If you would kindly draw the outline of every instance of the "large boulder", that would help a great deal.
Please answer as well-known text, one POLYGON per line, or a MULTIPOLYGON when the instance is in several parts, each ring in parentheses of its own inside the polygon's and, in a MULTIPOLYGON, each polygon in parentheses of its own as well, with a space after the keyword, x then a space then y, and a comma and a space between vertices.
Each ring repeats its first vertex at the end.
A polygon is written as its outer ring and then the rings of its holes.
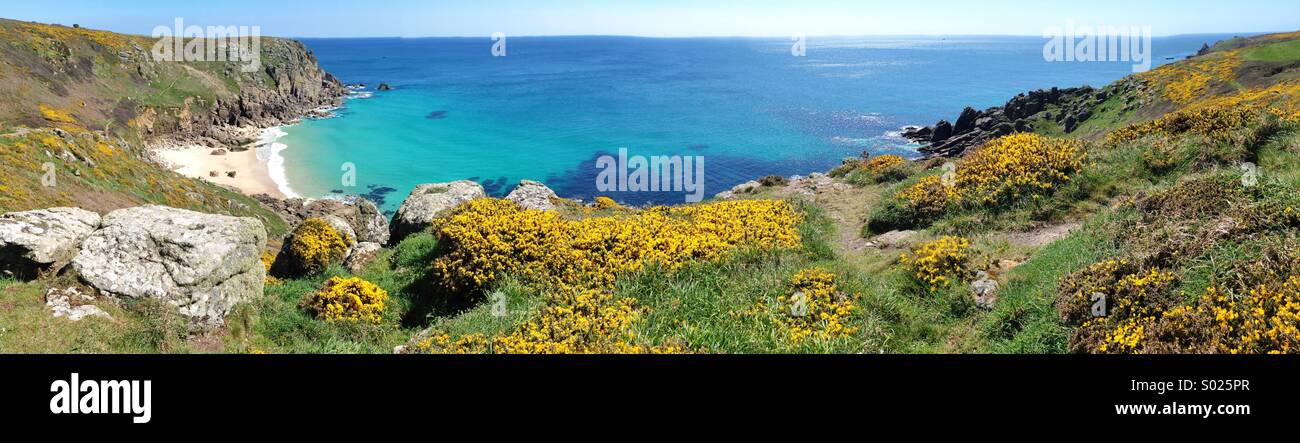
POLYGON ((11 213, 0 215, 0 275, 6 274, 26 279, 34 277, 41 272, 62 268, 75 256, 83 240, 99 227, 102 218, 97 213, 75 208, 53 208, 41 210, 11 213))
POLYGON ((354 248, 344 264, 344 267, 354 274, 359 274, 363 272, 368 264, 374 260, 382 250, 382 245, 375 243, 366 242, 359 244, 354 248))
POLYGON ((101 292, 111 296, 144 299, 148 298, 166 300, 195 323, 220 324, 237 303, 263 295, 265 271, 259 257, 266 244, 267 232, 258 219, 206 214, 161 206, 145 206, 114 211, 103 218, 101 228, 84 241, 72 264, 83 281, 101 292))
POLYGON ((417 186, 400 207, 395 216, 391 225, 390 243, 397 244, 409 236, 429 228, 434 221, 462 204, 475 199, 486 197, 486 192, 480 184, 472 181, 464 180, 449 183, 425 184, 417 186))
POLYGON ((514 202, 524 209, 532 209, 545 211, 555 209, 556 207, 554 200, 558 198, 555 192, 544 184, 539 182, 528 180, 523 180, 518 187, 509 194, 506 199, 514 202))
POLYGON ((339 198, 315 199, 304 199, 298 198, 281 200, 259 195, 259 201, 276 212, 291 226, 297 226, 307 219, 334 216, 346 221, 356 235, 357 241, 384 244, 388 242, 390 229, 388 220, 376 205, 370 201, 360 197, 350 196, 339 198))

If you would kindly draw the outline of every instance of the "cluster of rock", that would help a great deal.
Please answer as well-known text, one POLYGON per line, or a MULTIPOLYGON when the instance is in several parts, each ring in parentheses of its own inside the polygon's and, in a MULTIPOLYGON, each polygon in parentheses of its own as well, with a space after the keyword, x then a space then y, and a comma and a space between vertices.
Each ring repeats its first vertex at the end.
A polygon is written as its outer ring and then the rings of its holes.
POLYGON ((981 112, 968 106, 953 124, 944 119, 932 126, 908 129, 902 135, 911 141, 928 144, 919 151, 935 157, 957 157, 991 139, 1019 132, 1029 132, 1033 130, 1033 123, 1039 116, 1059 123, 1066 132, 1072 132, 1082 123, 1092 117, 1093 110, 1112 93, 1109 89, 1098 90, 1085 86, 1078 88, 1054 88, 1023 93, 1013 98, 1003 106, 990 108, 981 112), (1060 108, 1057 112, 1049 111, 1050 107, 1060 108))
POLYGON ((358 242, 369 242, 383 245, 389 242, 390 229, 388 220, 376 205, 370 201, 356 196, 348 196, 339 198, 313 199, 294 198, 283 200, 264 195, 260 195, 255 198, 266 207, 275 212, 290 226, 295 226, 310 218, 336 217, 342 220, 350 227, 358 242))
POLYGON ((813 197, 820 193, 833 190, 842 191, 851 188, 849 184, 836 181, 826 173, 813 173, 806 176, 792 176, 788 178, 777 176, 769 176, 759 180, 755 180, 743 183, 716 195, 715 199, 724 200, 734 199, 740 196, 754 194, 766 189, 779 187, 783 189, 783 195, 798 195, 808 197, 813 197))
MULTIPOLYGON (((208 214, 161 206, 144 206, 113 211, 104 216, 78 208, 57 208, 0 214, 0 274, 29 280, 59 272, 70 267, 85 285, 108 297, 164 300, 197 325, 220 325, 236 304, 262 296, 267 272, 260 258, 267 244, 267 230, 258 219, 208 214)), ((429 228, 436 220, 465 202, 486 196, 482 186, 472 181, 420 185, 407 199, 391 227, 375 205, 361 198, 309 200, 296 199, 271 203, 293 225, 300 225, 307 219, 322 219, 344 238, 348 249, 342 264, 357 273, 387 245, 429 228)), ((108 315, 87 302, 91 299, 71 289, 52 290, 46 300, 55 315, 77 320, 108 315)), ((554 210, 558 199, 553 191, 539 182, 525 181, 506 198, 527 209, 554 210)))
MULTIPOLYGON (((396 244, 414 234, 423 232, 431 227, 434 221, 448 214, 457 207, 469 201, 487 196, 484 187, 475 181, 462 180, 453 182, 418 185, 409 195, 395 214, 390 229, 390 244, 396 244)), ((555 210, 560 199, 555 192, 542 183, 528 180, 524 180, 505 198, 514 202, 524 209, 548 211, 555 210)))
MULTIPOLYGON (((266 243, 267 232, 259 219, 206 214, 160 206, 145 206, 114 211, 105 216, 74 208, 59 208, 4 214, 0 219, 0 260, 6 273, 31 278, 37 273, 58 271, 69 263, 84 283, 110 297, 165 300, 194 322, 200 324, 220 324, 236 303, 262 296, 265 273, 259 257, 266 243)), ((56 297, 47 301, 55 312, 78 318, 98 313, 74 310, 67 302, 71 297, 56 297)))

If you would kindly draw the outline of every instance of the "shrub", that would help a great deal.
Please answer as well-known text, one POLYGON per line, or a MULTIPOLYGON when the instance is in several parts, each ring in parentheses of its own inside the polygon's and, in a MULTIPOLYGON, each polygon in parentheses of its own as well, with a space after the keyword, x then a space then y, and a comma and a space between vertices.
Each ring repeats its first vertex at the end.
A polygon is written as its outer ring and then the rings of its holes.
POLYGON ((863 167, 874 174, 880 174, 906 164, 906 160, 900 156, 894 155, 883 155, 869 159, 863 167))
POLYGON ((313 295, 308 304, 318 317, 328 322, 342 321, 378 323, 382 323, 382 314, 389 295, 385 290, 369 282, 356 277, 350 278, 332 277, 318 292, 313 295))
POLYGON ((544 293, 540 316, 496 338, 468 336, 455 339, 437 330, 413 341, 412 352, 588 353, 678 352, 676 347, 649 347, 635 343, 630 327, 639 316, 632 299, 617 299, 611 294, 618 275, 641 270, 653 264, 673 272, 692 262, 716 260, 743 247, 764 250, 797 248, 801 244, 800 227, 804 216, 787 202, 771 200, 730 201, 683 207, 662 207, 639 211, 621 211, 614 215, 569 221, 553 211, 524 210, 508 200, 479 199, 461 206, 434 228, 444 254, 432 263, 441 284, 455 294, 479 290, 511 274, 544 293))
POLYGON ((603 196, 600 196, 595 198, 595 204, 598 209, 620 209, 622 206, 617 203, 616 201, 611 198, 603 196))
POLYGON ((1128 126, 1114 131, 1107 136, 1106 144, 1114 144, 1132 141, 1151 136, 1171 136, 1193 134, 1208 137, 1219 137, 1234 129, 1244 127, 1253 122, 1258 121, 1258 108, 1250 106, 1208 104, 1196 106, 1168 114, 1153 121, 1128 126))
POLYGON ((1138 77, 1159 90, 1164 98, 1175 103, 1185 104, 1206 96, 1215 85, 1231 84, 1237 80, 1236 70, 1244 62, 1237 51, 1225 51, 1168 65, 1138 75, 1138 77))
POLYGON ((928 225, 945 213, 950 203, 959 200, 960 196, 958 189, 945 183, 940 176, 926 176, 913 185, 896 194, 895 198, 900 202, 900 218, 908 221, 907 227, 928 225))
POLYGON ((518 354, 637 353, 633 344, 634 336, 630 331, 631 326, 638 316, 633 299, 615 299, 613 295, 603 291, 587 290, 549 296, 540 317, 529 321, 509 335, 498 339, 494 344, 496 352, 518 354))
POLYGON ((1175 290, 1178 282, 1177 275, 1156 269, 1144 269, 1128 260, 1112 260, 1094 264, 1064 279, 1058 292, 1057 307, 1065 324, 1078 327, 1069 345, 1075 352, 1131 352, 1159 313, 1177 306, 1180 300, 1175 290))
POLYGON ((891 231, 907 229, 919 225, 916 215, 900 201, 896 199, 887 199, 873 209, 868 217, 867 223, 864 229, 863 236, 877 235, 886 233, 891 231))
POLYGON ((1031 133, 1021 133, 995 139, 966 157, 958 166, 955 177, 958 194, 963 200, 986 205, 994 205, 1011 202, 1027 196, 1051 192, 1068 181, 1082 169, 1085 156, 1081 142, 1074 140, 1054 139, 1031 133))
POLYGON ((844 324, 857 308, 852 299, 839 291, 835 282, 836 276, 819 268, 801 270, 790 281, 792 295, 777 298, 777 309, 774 315, 775 322, 786 331, 792 341, 798 342, 810 337, 818 339, 830 339, 855 334, 859 329, 844 324))
POLYGON ((911 252, 900 256, 900 262, 908 271, 914 280, 934 292, 952 285, 970 277, 973 272, 969 269, 970 259, 970 242, 965 238, 946 236, 933 241, 916 245, 911 252))
POLYGON ((1212 286, 1192 304, 1174 307, 1151 315, 1122 320, 1113 330, 1106 333, 1100 344, 1090 351, 1108 353, 1174 353, 1277 354, 1300 352, 1300 277, 1293 276, 1286 281, 1276 284, 1258 286, 1239 295, 1235 295, 1212 286))
POLYGON ((350 247, 347 240, 325 220, 318 218, 309 218, 291 233, 283 251, 277 259, 275 268, 278 274, 289 276, 298 276, 317 273, 332 265, 340 263, 345 259, 350 247))
POLYGON ((447 252, 433 263, 448 290, 461 291, 478 289, 508 274, 517 275, 539 287, 560 290, 599 288, 610 288, 618 274, 642 269, 653 262, 674 271, 696 260, 714 260, 739 247, 748 246, 763 249, 796 248, 801 243, 798 228, 803 216, 786 202, 767 200, 730 201, 693 206, 652 209, 635 213, 568 221, 554 212, 523 210, 508 200, 480 199, 461 206, 437 228, 436 232, 447 252))
POLYGON ((898 229, 927 226, 947 214, 950 209, 963 207, 984 208, 996 208, 1025 198, 1054 192, 1082 171, 1085 156, 1081 141, 1054 139, 1030 133, 1021 133, 992 140, 970 154, 956 166, 955 170, 943 176, 926 176, 894 195, 895 202, 886 201, 883 209, 874 213, 868 223, 874 233, 886 228, 898 229))
POLYGON ((1163 175, 1174 169, 1177 165, 1177 153, 1173 144, 1163 139, 1153 141, 1152 146, 1148 149, 1144 150, 1142 155, 1143 165, 1147 170, 1157 175, 1163 175))

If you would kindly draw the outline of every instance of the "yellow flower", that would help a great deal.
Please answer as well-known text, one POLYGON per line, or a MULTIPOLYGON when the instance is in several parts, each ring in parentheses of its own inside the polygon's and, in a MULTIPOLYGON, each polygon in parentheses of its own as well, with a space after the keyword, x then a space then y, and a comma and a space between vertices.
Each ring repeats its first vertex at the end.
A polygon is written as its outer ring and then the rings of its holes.
POLYGON ((367 281, 357 278, 332 277, 323 288, 312 296, 309 306, 320 318, 328 322, 341 321, 365 321, 376 324, 381 323, 383 310, 389 295, 385 290, 367 281))
POLYGON ((836 277, 825 270, 815 268, 802 270, 791 279, 791 295, 779 297, 773 317, 776 323, 786 331, 792 342, 799 342, 808 338, 829 339, 855 334, 860 328, 844 324, 857 308, 851 298, 839 292, 835 282, 836 277))
POLYGON ((900 263, 904 265, 916 281, 925 285, 932 291, 937 291, 943 288, 949 287, 961 279, 969 276, 970 272, 968 266, 970 258, 969 254, 970 242, 965 238, 946 236, 934 241, 920 244, 913 248, 910 254, 903 254, 900 258, 900 263))
POLYGON ((631 300, 613 298, 612 291, 618 276, 656 265, 673 272, 693 262, 717 260, 744 246, 764 250, 797 248, 801 243, 798 228, 804 217, 787 202, 771 200, 732 201, 690 206, 628 211, 609 216, 570 220, 553 211, 524 210, 508 200, 478 199, 461 206, 434 228, 441 245, 448 251, 432 263, 443 285, 450 291, 463 293, 482 289, 508 275, 516 276, 546 294, 542 315, 503 337, 461 344, 483 347, 466 349, 450 339, 445 347, 432 342, 431 352, 534 352, 539 353, 628 352, 655 351, 638 346, 625 332, 638 315, 631 300))

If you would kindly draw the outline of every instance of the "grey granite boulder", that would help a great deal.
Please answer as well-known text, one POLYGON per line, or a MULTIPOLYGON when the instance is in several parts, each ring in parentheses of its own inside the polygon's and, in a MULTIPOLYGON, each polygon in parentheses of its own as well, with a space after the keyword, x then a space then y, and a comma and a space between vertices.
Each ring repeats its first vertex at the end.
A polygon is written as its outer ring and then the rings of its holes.
POLYGON ((0 274, 7 274, 22 278, 32 278, 42 271, 56 270, 66 264, 75 256, 82 241, 100 226, 101 218, 97 213, 75 208, 54 208, 41 210, 11 213, 0 215, 0 274))
POLYGON ((429 228, 435 220, 445 215, 460 205, 472 200, 486 197, 486 192, 480 184, 472 181, 462 180, 457 182, 418 185, 400 207, 395 216, 391 225, 390 243, 397 244, 409 236, 429 228))
POLYGON ((976 281, 972 282, 971 287, 971 292, 979 309, 990 311, 995 309, 998 298, 998 294, 999 286, 998 282, 990 277, 987 272, 980 271, 976 281))
POLYGON ((367 265, 376 258, 378 254, 382 251, 382 245, 370 242, 364 242, 359 244, 354 248, 344 264, 345 268, 355 274, 359 274, 364 271, 367 265))
POLYGON ((207 214, 160 206, 146 206, 115 211, 103 217, 101 228, 84 241, 72 264, 83 281, 103 293, 116 297, 162 299, 174 306, 194 323, 219 324, 237 303, 263 296, 265 270, 259 259, 268 235, 260 220, 207 214))
POLYGON ((373 202, 360 197, 350 196, 339 198, 315 199, 304 199, 298 198, 281 200, 266 196, 257 196, 260 202, 280 215, 292 227, 309 218, 331 215, 345 220, 352 228, 359 242, 371 242, 384 244, 388 242, 390 230, 388 219, 373 202))
POLYGON ((518 187, 509 194, 506 199, 514 202, 524 209, 531 209, 544 211, 553 210, 557 207, 553 201, 558 198, 555 192, 544 184, 539 182, 528 180, 523 180, 518 187))

